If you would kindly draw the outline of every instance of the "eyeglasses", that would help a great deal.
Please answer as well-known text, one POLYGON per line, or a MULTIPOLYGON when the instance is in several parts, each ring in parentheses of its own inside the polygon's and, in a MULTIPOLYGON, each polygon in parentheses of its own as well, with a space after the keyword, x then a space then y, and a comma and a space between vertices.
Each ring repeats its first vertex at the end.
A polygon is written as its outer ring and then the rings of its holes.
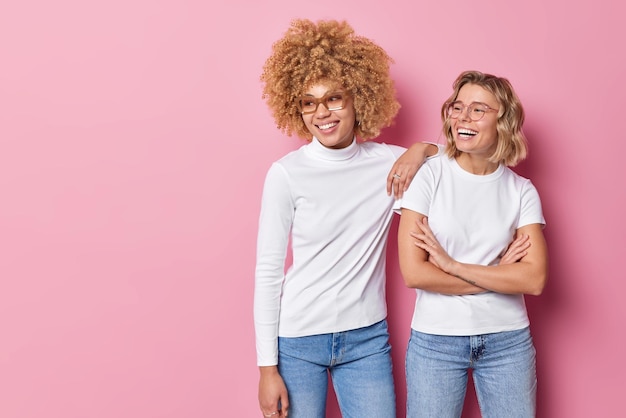
POLYGON ((478 121, 482 119, 487 112, 495 111, 496 112, 500 109, 494 109, 483 103, 478 102, 474 102, 466 106, 461 101, 455 101, 447 105, 447 113, 450 118, 457 118, 462 115, 465 108, 467 108, 467 113, 471 121, 478 121))
POLYGON ((348 95, 344 92, 333 92, 327 94, 320 98, 316 98, 312 96, 302 96, 296 99, 297 106, 301 114, 310 114, 316 112, 320 103, 323 103, 326 108, 330 111, 335 111, 343 109, 347 102, 348 95))

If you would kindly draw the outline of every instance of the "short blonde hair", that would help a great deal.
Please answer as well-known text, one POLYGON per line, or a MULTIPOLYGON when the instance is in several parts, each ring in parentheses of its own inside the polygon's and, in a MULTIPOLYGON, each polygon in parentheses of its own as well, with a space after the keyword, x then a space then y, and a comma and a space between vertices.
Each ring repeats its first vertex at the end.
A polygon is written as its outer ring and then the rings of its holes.
POLYGON ((354 133, 360 138, 365 140, 374 138, 380 135, 381 129, 391 125, 400 107, 396 98, 394 82, 390 76, 389 67, 393 61, 384 50, 369 39, 356 35, 352 27, 345 22, 339 22, 334 20, 314 22, 304 19, 292 20, 290 27, 283 38, 274 43, 272 53, 264 65, 261 80, 264 84, 263 95, 279 129, 290 136, 294 133, 303 139, 312 140, 312 135, 304 124, 301 113, 297 109, 295 101, 307 89, 315 84, 325 82, 337 84, 337 88, 342 88, 352 97, 356 118, 354 133))
POLYGON ((447 139, 447 154, 451 159, 459 154, 453 138, 450 119, 447 114, 448 104, 456 100, 462 87, 467 84, 472 84, 480 86, 494 95, 499 103, 499 107, 497 125, 498 141, 496 149, 489 159, 491 162, 503 164, 507 166, 514 166, 526 158, 528 150, 526 138, 522 129, 525 116, 523 107, 510 82, 505 78, 495 76, 477 71, 465 71, 459 75, 453 84, 453 93, 442 106, 441 113, 443 124, 443 132, 447 139))

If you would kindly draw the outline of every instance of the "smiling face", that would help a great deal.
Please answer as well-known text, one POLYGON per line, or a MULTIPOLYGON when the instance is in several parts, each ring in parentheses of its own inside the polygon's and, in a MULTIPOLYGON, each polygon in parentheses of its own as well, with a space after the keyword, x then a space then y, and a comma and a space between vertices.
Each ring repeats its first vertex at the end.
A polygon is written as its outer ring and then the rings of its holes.
POLYGON ((468 114, 468 106, 473 103, 481 103, 486 105, 492 109, 498 109, 500 106, 495 96, 490 92, 481 86, 474 84, 466 84, 460 89, 456 100, 464 107, 461 113, 458 117, 451 119, 451 129, 455 144, 458 151, 487 159, 493 154, 496 149, 498 141, 497 122, 497 112, 490 111, 485 113, 481 119, 477 121, 473 121, 468 114))
MULTIPOLYGON (((315 112, 301 115, 305 125, 311 134, 317 138, 321 144, 328 148, 339 149, 344 148, 350 145, 354 137, 354 129, 356 117, 352 99, 344 93, 343 105, 343 109, 330 111, 323 102, 318 105, 315 112)), ((329 83, 322 82, 313 85, 304 91, 303 95, 318 99, 334 92, 343 91, 329 83)))

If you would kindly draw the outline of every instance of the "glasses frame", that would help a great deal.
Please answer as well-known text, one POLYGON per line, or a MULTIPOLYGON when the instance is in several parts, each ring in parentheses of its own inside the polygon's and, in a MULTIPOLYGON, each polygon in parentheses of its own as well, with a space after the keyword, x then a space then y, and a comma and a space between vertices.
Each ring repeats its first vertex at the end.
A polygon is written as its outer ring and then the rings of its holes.
POLYGON ((481 102, 473 102, 468 105, 463 104, 462 102, 457 100, 458 101, 448 102, 446 105, 446 112, 449 118, 457 119, 467 111, 468 116, 471 121, 475 122, 479 121, 483 119, 486 113, 491 112, 497 112, 500 110, 492 108, 486 104, 481 102), (471 107, 476 105, 479 105, 485 108, 485 112, 480 117, 476 119, 472 117, 472 113, 469 111, 471 107), (458 105, 462 107, 462 108, 458 115, 452 116, 451 106, 458 105))
POLYGON ((296 98, 296 105, 298 109, 302 115, 311 114, 315 113, 318 109, 320 104, 324 105, 328 111, 336 111, 344 109, 346 106, 346 101, 349 97, 346 92, 339 91, 335 91, 326 94, 320 98, 317 98, 313 96, 307 95, 300 96, 296 98), (342 95, 342 105, 338 107, 330 107, 326 102, 329 98, 338 95, 342 95), (307 111, 305 112, 302 108, 302 100, 310 101, 315 103, 315 109, 312 111, 307 111))

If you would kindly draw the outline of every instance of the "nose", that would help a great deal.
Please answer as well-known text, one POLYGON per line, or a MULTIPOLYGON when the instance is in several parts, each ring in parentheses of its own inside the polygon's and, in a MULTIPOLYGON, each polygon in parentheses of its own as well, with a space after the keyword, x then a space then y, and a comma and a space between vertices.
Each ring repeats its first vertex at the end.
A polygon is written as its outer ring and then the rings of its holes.
POLYGON ((459 114, 458 118, 467 121, 471 121, 470 112, 470 106, 463 106, 463 107, 460 114, 459 114))
POLYGON ((322 117, 326 116, 331 113, 328 109, 325 102, 321 102, 320 103, 319 102, 315 111, 315 116, 318 117, 322 117))

